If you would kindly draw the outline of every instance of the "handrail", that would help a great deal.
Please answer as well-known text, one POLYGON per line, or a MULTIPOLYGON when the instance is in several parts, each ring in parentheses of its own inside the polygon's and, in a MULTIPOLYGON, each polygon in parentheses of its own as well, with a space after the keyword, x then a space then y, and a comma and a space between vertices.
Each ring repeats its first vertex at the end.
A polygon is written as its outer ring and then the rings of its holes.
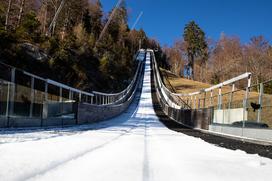
POLYGON ((141 62, 139 63, 138 64, 137 69, 135 74, 131 82, 127 87, 127 88, 122 91, 118 93, 109 93, 95 92, 95 91, 93 92, 95 97, 102 97, 100 101, 100 103, 102 99, 102 105, 114 104, 118 104, 125 101, 128 96, 128 94, 130 94, 132 89, 135 85, 140 73, 141 73, 142 65, 143 63, 141 62))
POLYGON ((148 53, 152 54, 153 61, 152 62, 155 78, 159 80, 157 82, 161 91, 160 92, 166 101, 169 105, 178 109, 182 108, 189 108, 191 107, 182 100, 182 105, 175 100, 179 98, 169 90, 164 84, 159 73, 158 67, 155 55, 153 50, 148 49, 147 52, 150 52, 148 53))
MULTIPOLYGON (((73 96, 73 92, 77 93, 79 96, 79 100, 80 102, 84 102, 84 101, 91 104, 102 105, 115 104, 125 101, 125 100, 131 92, 131 91, 135 86, 137 80, 141 71, 143 64, 142 62, 138 62, 137 68, 135 72, 135 74, 132 80, 128 86, 122 91, 117 93, 105 93, 93 91, 94 92, 88 92, 77 89, 61 83, 50 79, 43 78, 39 76, 33 74, 6 64, 0 61, 0 65, 2 65, 9 68, 14 72, 9 81, 12 83, 16 83, 15 82, 15 71, 23 72, 22 73, 30 77, 32 83, 31 84, 32 88, 34 88, 34 82, 35 79, 43 81, 45 86, 45 91, 47 95, 48 87, 47 89, 48 84, 55 86, 60 89, 59 93, 59 96, 62 97, 62 91, 61 89, 66 89, 70 92, 68 97, 73 96), (81 99, 81 98, 85 98, 86 99, 81 99), (14 80, 12 80, 12 76, 13 78, 14 80)), ((138 51, 136 55, 138 55, 136 57, 139 55, 140 51, 138 51)))
MULTIPOLYGON (((204 89, 203 90, 190 93, 185 94, 183 93, 173 93, 174 95, 181 96, 190 96, 199 94, 203 92, 209 92, 215 89, 217 89, 221 87, 225 86, 238 81, 243 79, 248 78, 252 75, 251 74, 250 72, 247 72, 238 76, 223 82, 215 85, 208 88, 204 89)), ((248 87, 250 87, 250 81, 248 84, 248 87)))
MULTIPOLYGON (((243 79, 247 79, 247 84, 245 98, 243 99, 247 100, 248 96, 248 93, 251 86, 251 73, 247 72, 231 79, 225 81, 216 85, 212 86, 208 88, 202 89, 198 91, 190 93, 174 93, 169 90, 163 83, 163 82, 159 73, 158 67, 155 56, 153 50, 148 50, 153 56, 153 67, 155 79, 157 82, 159 88, 158 92, 159 92, 161 96, 160 97, 164 98, 166 104, 173 108, 178 109, 182 108, 187 109, 191 109, 204 108, 209 104, 206 104, 206 100, 211 99, 216 96, 213 95, 213 90, 218 89, 218 94, 216 97, 218 96, 218 109, 221 109, 222 105, 222 96, 224 95, 222 92, 222 87, 227 85, 232 84, 232 91, 229 93, 234 93, 235 91, 235 82, 239 81, 243 79), (180 104, 175 100, 175 96, 182 97, 182 104, 180 107, 180 104), (207 97, 207 92, 210 92, 211 96, 207 97)), ((211 106, 211 102, 209 105, 211 106)))

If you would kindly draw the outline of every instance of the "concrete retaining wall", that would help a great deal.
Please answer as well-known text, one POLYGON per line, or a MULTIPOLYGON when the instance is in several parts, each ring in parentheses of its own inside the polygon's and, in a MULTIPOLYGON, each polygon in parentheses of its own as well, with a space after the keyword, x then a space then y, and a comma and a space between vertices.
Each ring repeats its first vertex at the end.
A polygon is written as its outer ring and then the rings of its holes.
POLYGON ((161 97, 159 93, 157 91, 157 99, 158 99, 163 110, 165 114, 175 121, 188 127, 195 128, 203 129, 207 130, 209 129, 209 125, 211 122, 213 114, 213 109, 209 108, 199 109, 176 109, 172 107, 169 107, 165 100, 161 97))
POLYGON ((0 128, 16 128, 35 127, 42 127, 59 126, 72 125, 77 124, 77 122, 75 118, 71 117, 72 118, 55 117, 44 119, 39 118, 17 117, 12 117, 6 118, 2 117, 4 118, 0 118, 0 128))
POLYGON ((105 106, 94 105, 81 103, 81 104, 78 105, 78 112, 77 116, 78 124, 92 123, 108 119, 116 116, 120 114, 125 110, 126 110, 129 104, 130 103, 124 103, 119 105, 105 106))

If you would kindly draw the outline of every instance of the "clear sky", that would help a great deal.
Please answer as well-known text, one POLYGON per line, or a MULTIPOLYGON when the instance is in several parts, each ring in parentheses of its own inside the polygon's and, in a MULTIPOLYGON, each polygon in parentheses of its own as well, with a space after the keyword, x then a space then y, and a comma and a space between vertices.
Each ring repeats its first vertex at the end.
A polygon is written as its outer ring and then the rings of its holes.
MULTIPOLYGON (((171 46, 176 39, 182 37, 184 26, 191 20, 195 20, 198 25, 205 31, 207 37, 216 40, 219 38, 221 33, 223 32, 227 35, 234 35, 240 37, 241 41, 247 43, 252 36, 263 35, 272 43, 272 0, 125 0, 129 11, 129 25, 132 26, 140 12, 143 11, 143 15, 136 27, 136 29, 143 28, 149 37, 156 38, 162 45, 166 44, 171 46)), ((101 0, 104 10, 107 12, 114 7, 118 0, 101 0)))

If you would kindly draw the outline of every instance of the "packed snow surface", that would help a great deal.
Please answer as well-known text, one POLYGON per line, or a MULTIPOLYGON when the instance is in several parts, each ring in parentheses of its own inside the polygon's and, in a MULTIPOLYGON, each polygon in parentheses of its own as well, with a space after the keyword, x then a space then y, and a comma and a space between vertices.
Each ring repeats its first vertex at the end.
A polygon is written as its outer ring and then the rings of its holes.
POLYGON ((52 181, 56 180, 105 181, 156 181, 204 180, 215 181, 224 180, 228 181, 239 180, 255 181, 272 180, 272 160, 255 155, 248 154, 242 151, 234 151, 215 146, 202 140, 169 130, 164 125, 160 123, 153 109, 151 97, 150 58, 149 53, 147 57, 142 91, 124 114, 104 122, 88 125, 59 129, 9 131, 1 132, 0 137, 0 181, 27 180, 52 181))

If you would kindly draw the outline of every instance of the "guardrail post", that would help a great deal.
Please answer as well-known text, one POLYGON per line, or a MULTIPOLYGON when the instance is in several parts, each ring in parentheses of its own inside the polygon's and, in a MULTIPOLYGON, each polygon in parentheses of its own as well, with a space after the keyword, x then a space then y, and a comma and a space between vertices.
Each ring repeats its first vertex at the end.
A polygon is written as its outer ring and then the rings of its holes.
POLYGON ((204 92, 204 95, 203 108, 207 107, 206 106, 206 92, 204 92))
POLYGON ((33 107, 35 95, 33 94, 35 94, 34 89, 34 79, 35 81, 34 77, 31 77, 31 96, 30 100, 31 98, 30 110, 29 117, 32 118, 33 114, 33 107))
MULTIPOLYGON (((247 103, 248 99, 249 89, 251 85, 251 75, 249 75, 248 78, 248 85, 247 85, 245 97, 243 103, 244 101, 243 110, 244 108, 243 113, 243 129, 245 126, 245 116, 247 109, 247 103)), ((242 131, 242 135, 243 137, 243 133, 242 131)))
POLYGON ((196 109, 196 96, 194 96, 194 109, 196 109))
POLYGON ((45 119, 48 117, 48 84, 46 80, 45 85, 44 98, 44 102, 43 113, 42 118, 45 119))
POLYGON ((232 85, 232 89, 229 97, 228 108, 228 122, 230 122, 230 111, 233 99, 233 93, 235 90, 235 84, 233 83, 232 85))
POLYGON ((63 88, 59 87, 59 102, 62 102, 62 89, 63 88))
POLYGON ((72 93, 70 89, 69 92, 69 100, 72 100, 72 93))
POLYGON ((83 93, 79 92, 79 102, 81 102, 82 94, 83 93))
POLYGON ((12 68, 11 73, 11 81, 10 92, 10 96, 9 103, 10 101, 9 105, 10 103, 9 108, 9 115, 13 115, 14 111, 14 107, 15 91, 15 75, 16 77, 15 73, 16 69, 14 68, 12 68))
POLYGON ((198 96, 198 109, 200 109, 201 96, 202 95, 198 96))
POLYGON ((213 105, 213 90, 211 90, 210 93, 210 107, 214 106, 213 105))
POLYGON ((6 106, 6 116, 8 119, 9 115, 9 108, 10 94, 10 84, 11 83, 7 82, 7 87, 8 85, 7 89, 7 93, 6 106))
POLYGON ((218 101, 218 109, 221 110, 222 108, 222 87, 219 87, 218 101))
POLYGON ((259 98, 258 103, 260 106, 260 108, 258 110, 257 121, 258 123, 261 122, 261 118, 262 106, 262 99, 264 90, 263 87, 263 83, 260 83, 260 87, 259 98))

